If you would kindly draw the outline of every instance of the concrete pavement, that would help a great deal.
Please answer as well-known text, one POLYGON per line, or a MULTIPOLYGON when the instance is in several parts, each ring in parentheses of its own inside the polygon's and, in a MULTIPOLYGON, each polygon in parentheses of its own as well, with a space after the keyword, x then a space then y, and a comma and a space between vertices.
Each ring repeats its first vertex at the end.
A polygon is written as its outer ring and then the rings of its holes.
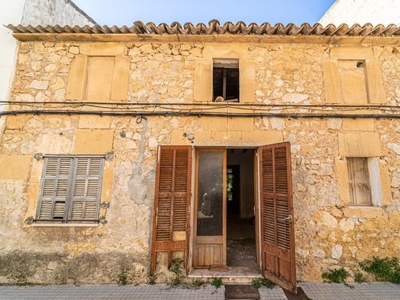
MULTIPOLYGON (((150 285, 144 284, 136 286, 132 285, 119 286, 115 284, 107 285, 83 285, 79 286, 71 285, 49 285, 27 286, 0 286, 0 300, 18 299, 133 299, 144 300, 163 299, 184 300, 188 299, 193 300, 225 300, 225 290, 224 286, 217 289, 209 284, 202 286, 198 289, 186 289, 179 287, 172 288, 164 284, 150 285)), ((345 299, 376 300, 396 300, 400 299, 400 285, 385 283, 375 283, 351 284, 355 288, 350 288, 342 284, 314 283, 298 283, 310 299, 317 300, 345 299)), ((287 299, 282 289, 277 286, 272 289, 263 288, 259 289, 260 299, 265 300, 278 300, 287 299)))

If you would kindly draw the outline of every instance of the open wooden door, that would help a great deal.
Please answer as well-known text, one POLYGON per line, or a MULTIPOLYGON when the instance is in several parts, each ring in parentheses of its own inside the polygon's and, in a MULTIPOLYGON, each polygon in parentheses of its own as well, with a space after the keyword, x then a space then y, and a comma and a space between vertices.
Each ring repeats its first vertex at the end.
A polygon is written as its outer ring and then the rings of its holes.
POLYGON ((296 283, 295 248, 294 237, 293 211, 290 144, 287 142, 259 147, 260 166, 259 164, 260 176, 260 205, 262 257, 262 267, 263 275, 268 279, 286 289, 297 292, 296 283))
POLYGON ((156 178, 155 197, 153 221, 152 246, 151 253, 150 273, 153 274, 155 270, 157 259, 157 252, 168 252, 168 265, 171 265, 173 251, 183 251, 185 254, 185 265, 187 269, 189 237, 190 200, 191 192, 191 167, 192 147, 188 146, 160 146, 158 150, 157 171, 156 178))
POLYGON ((226 173, 226 149, 214 149, 198 149, 196 153, 196 176, 195 226, 193 265, 194 268, 217 267, 221 267, 226 265, 226 173))

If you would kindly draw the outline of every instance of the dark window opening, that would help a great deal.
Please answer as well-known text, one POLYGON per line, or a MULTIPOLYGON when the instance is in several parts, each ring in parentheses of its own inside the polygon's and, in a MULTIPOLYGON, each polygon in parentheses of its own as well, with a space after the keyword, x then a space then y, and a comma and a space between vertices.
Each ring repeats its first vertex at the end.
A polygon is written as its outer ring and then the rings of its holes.
POLYGON ((229 101, 234 102, 239 102, 239 65, 238 60, 214 60, 213 69, 213 98, 215 102, 229 101))

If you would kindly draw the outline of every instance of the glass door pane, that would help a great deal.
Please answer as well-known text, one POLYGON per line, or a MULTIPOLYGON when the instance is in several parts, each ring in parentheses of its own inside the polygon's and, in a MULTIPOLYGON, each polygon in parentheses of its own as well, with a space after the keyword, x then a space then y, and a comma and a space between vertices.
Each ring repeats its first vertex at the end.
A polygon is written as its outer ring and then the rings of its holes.
POLYGON ((197 226, 197 236, 223 236, 223 176, 224 168, 223 163, 224 159, 222 151, 200 151, 198 154, 198 189, 197 226))

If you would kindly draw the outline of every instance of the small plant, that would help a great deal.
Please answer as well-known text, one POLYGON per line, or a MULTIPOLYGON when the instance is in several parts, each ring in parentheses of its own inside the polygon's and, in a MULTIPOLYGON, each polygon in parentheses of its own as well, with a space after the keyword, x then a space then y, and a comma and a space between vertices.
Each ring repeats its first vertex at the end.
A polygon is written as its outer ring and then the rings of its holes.
POLYGON ((366 278, 365 277, 362 273, 357 273, 356 275, 355 273, 354 281, 358 283, 362 283, 366 282, 366 278))
POLYGON ((201 287, 202 285, 206 284, 206 281, 201 279, 195 279, 191 281, 190 286, 192 288, 197 289, 201 287))
POLYGON ((154 276, 149 276, 147 282, 147 284, 153 285, 156 284, 156 279, 157 279, 156 275, 152 275, 154 276))
POLYGON ((215 287, 216 289, 220 288, 223 284, 222 279, 221 277, 213 277, 211 283, 211 285, 215 287))
POLYGON ((121 285, 126 285, 128 282, 127 269, 125 268, 121 268, 120 273, 118 275, 118 284, 121 285))
POLYGON ((322 278, 323 278, 325 282, 341 283, 345 283, 346 278, 350 275, 343 267, 342 268, 334 270, 330 270, 327 272, 322 273, 322 278))
POLYGON ((264 286, 270 289, 271 289, 276 285, 267 279, 265 278, 253 278, 252 280, 252 284, 256 289, 260 288, 264 286))
POLYGON ((172 260, 172 264, 170 268, 170 271, 174 273, 174 276, 171 281, 170 285, 172 286, 176 286, 182 283, 182 278, 184 277, 181 265, 183 261, 181 258, 176 258, 172 260))
POLYGON ((388 258, 390 257, 383 258, 373 257, 373 260, 366 260, 360 264, 361 269, 369 273, 373 274, 377 281, 386 281, 391 282, 396 284, 400 284, 400 263, 397 257, 388 258))

